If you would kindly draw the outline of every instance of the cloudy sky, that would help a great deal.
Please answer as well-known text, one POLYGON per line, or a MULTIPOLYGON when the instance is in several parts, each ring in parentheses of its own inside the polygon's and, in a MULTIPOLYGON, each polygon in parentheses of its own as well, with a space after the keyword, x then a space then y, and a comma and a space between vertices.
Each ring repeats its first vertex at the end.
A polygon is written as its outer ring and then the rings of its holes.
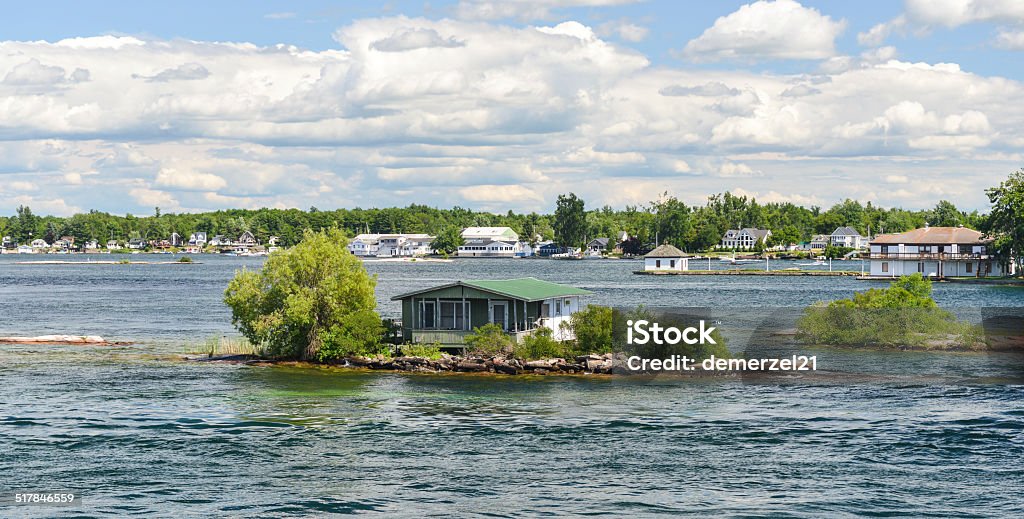
POLYGON ((774 201, 826 206, 847 197, 918 209, 947 198, 966 210, 987 207, 984 190, 1024 164, 1024 2, 1013 0, 921 0, 861 2, 757 1, 752 3, 606 0, 468 0, 389 3, 252 1, 246 3, 190 1, 151 5, 135 1, 109 1, 97 6, 39 0, 5 7, 0 36, 0 212, 12 215, 17 204, 29 204, 36 212, 62 215, 92 209, 133 214, 240 207, 462 206, 497 211, 550 211, 557 194, 574 190, 592 206, 646 203, 665 190, 693 204, 724 190, 774 201))

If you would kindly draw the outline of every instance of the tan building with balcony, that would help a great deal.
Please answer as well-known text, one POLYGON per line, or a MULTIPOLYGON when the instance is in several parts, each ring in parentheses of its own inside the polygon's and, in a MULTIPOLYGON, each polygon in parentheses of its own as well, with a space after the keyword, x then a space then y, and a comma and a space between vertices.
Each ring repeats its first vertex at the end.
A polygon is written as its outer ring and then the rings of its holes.
POLYGON ((917 272, 927 277, 937 278, 954 277, 981 277, 1009 275, 1013 272, 1004 272, 1002 267, 989 250, 991 240, 985 239, 981 232, 962 227, 926 227, 902 233, 879 235, 871 241, 869 247, 870 273, 871 277, 888 278, 911 274, 917 272))

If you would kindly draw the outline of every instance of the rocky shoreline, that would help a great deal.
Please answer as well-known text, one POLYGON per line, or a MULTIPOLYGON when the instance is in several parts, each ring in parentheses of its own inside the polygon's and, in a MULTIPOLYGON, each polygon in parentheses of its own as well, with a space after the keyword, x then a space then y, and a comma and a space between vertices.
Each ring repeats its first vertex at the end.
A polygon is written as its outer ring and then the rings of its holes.
MULTIPOLYGON (((625 370, 625 356, 608 353, 601 355, 594 354, 579 356, 572 359, 556 358, 529 361, 505 356, 482 357, 472 356, 455 356, 444 354, 438 359, 410 356, 388 357, 383 355, 372 357, 348 357, 335 362, 323 364, 327 366, 344 367, 391 371, 435 373, 453 372, 458 373, 486 373, 510 375, 542 375, 553 374, 572 375, 595 374, 605 375, 625 370)), ((186 357, 187 360, 204 362, 235 363, 250 365, 315 365, 311 363, 268 359, 252 355, 227 355, 208 357, 186 357)))
POLYGON ((381 370, 421 372, 454 372, 491 373, 512 375, 525 374, 543 375, 550 374, 611 374, 615 369, 624 367, 625 359, 609 353, 601 355, 594 354, 579 356, 572 359, 555 358, 529 361, 505 356, 484 357, 444 355, 436 360, 423 357, 386 357, 382 356, 371 358, 356 357, 344 359, 340 364, 350 366, 381 370))

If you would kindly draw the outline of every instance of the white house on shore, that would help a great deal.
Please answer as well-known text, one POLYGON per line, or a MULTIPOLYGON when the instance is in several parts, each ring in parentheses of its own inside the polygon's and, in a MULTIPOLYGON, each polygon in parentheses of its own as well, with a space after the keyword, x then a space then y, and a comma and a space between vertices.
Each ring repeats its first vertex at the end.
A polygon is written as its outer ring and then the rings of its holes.
POLYGON ((829 243, 830 241, 830 237, 826 235, 820 234, 813 236, 809 244, 809 249, 813 252, 823 252, 829 243))
POLYGON ((832 245, 838 247, 845 247, 859 249, 867 244, 867 240, 854 229, 848 226, 837 227, 835 231, 829 236, 829 240, 832 245))
POLYGON ((664 244, 659 246, 644 256, 644 271, 684 271, 688 270, 688 259, 684 253, 677 248, 669 244, 664 244))
POLYGON ((749 249, 754 247, 759 241, 762 245, 766 245, 768 239, 772 234, 770 230, 753 228, 743 228, 741 229, 731 229, 726 232, 721 241, 721 247, 729 249, 749 249))
POLYGON ((464 242, 458 249, 457 255, 461 257, 512 257, 525 255, 518 235, 514 230, 508 227, 467 227, 462 231, 461 236, 464 242))
POLYGON ((984 239, 981 232, 961 227, 926 227, 902 233, 878 235, 869 244, 870 276, 883 278, 896 277, 917 272, 927 277, 978 277, 1012 275, 1012 269, 1006 273, 989 250, 991 240, 984 239))
POLYGON ((427 234, 387 234, 365 233, 354 237, 348 244, 348 250, 358 257, 403 257, 427 255, 433 252, 432 243, 435 237, 427 234))

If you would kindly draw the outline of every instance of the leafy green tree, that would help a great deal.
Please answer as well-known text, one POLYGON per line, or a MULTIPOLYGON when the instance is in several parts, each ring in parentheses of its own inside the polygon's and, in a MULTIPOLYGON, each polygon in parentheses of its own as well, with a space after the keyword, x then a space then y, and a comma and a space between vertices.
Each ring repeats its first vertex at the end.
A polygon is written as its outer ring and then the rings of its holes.
POLYGON ((655 214, 656 222, 656 235, 661 242, 667 242, 679 248, 686 248, 691 239, 692 227, 690 221, 690 208, 684 203, 665 192, 660 200, 652 203, 652 209, 655 214))
POLYGON ((945 200, 941 200, 934 209, 928 212, 927 218, 930 225, 940 227, 955 227, 964 223, 966 219, 965 215, 958 210, 953 203, 945 200))
POLYGON ((14 238, 20 242, 27 243, 31 241, 35 236, 37 232, 36 228, 38 223, 39 218, 33 214, 29 206, 18 206, 17 211, 16 222, 14 234, 14 238))
POLYGON ((263 346, 272 354, 281 357, 323 361, 342 356, 377 352, 383 329, 380 318, 374 310, 376 302, 374 292, 376 279, 367 273, 361 261, 346 250, 346 239, 340 230, 333 228, 326 231, 306 231, 298 245, 271 255, 260 271, 243 270, 238 272, 225 291, 225 303, 232 309, 232 322, 250 342, 263 346))
POLYGON ((573 314, 570 319, 570 324, 580 351, 588 353, 602 353, 612 351, 613 342, 613 313, 612 308, 594 305, 589 305, 584 309, 573 314))
POLYGON ((982 225, 987 236, 993 238, 991 248, 1003 266, 1015 265, 1016 276, 1024 275, 1024 168, 1013 173, 997 187, 987 189, 986 193, 992 205, 992 210, 982 225))
POLYGON ((587 230, 585 203, 572 192, 567 195, 558 195, 554 217, 554 226, 555 236, 560 245, 571 247, 580 247, 584 244, 585 234, 587 230))
POLYGON ((455 227, 447 227, 438 233, 431 245, 437 254, 449 255, 455 253, 464 241, 461 235, 459 228, 455 227))
POLYGON ((517 357, 532 360, 537 359, 562 358, 570 356, 572 353, 566 346, 566 344, 558 341, 553 338, 553 331, 546 327, 540 327, 524 337, 522 344, 515 346, 515 352, 517 357))

